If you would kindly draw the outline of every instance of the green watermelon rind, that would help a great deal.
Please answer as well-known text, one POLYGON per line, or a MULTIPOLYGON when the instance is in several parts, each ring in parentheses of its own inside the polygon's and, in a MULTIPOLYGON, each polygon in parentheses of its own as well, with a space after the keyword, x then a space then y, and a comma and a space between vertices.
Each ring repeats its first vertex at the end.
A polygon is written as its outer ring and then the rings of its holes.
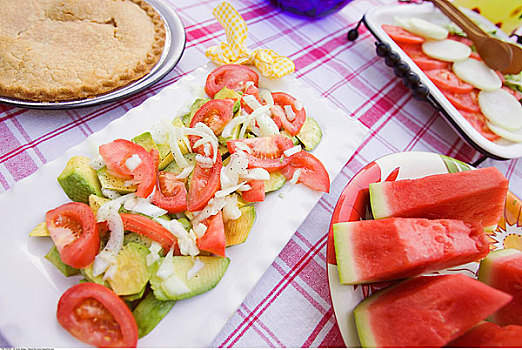
POLYGON ((519 255, 521 252, 515 249, 499 249, 501 250, 496 250, 489 253, 480 263, 477 277, 479 281, 490 285, 491 278, 494 266, 497 262, 503 258, 513 255, 519 255))
POLYGON ((385 183, 381 182, 371 183, 369 185, 370 205, 372 213, 374 219, 381 219, 390 217, 391 214, 386 199, 387 197, 385 193, 385 183))
POLYGON ((359 277, 354 269, 356 265, 353 253, 351 235, 352 231, 350 230, 351 222, 343 222, 341 223, 337 223, 333 225, 334 242, 336 255, 337 267, 341 284, 357 284, 359 277))

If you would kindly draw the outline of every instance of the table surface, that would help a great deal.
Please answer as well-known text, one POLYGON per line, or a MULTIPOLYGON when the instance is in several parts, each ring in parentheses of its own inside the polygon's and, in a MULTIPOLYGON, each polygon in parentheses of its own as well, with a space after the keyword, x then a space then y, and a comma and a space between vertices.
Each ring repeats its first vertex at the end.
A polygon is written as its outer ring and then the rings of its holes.
MULTIPOLYGON (((367 10, 375 6, 397 3, 389 0, 355 0, 339 12, 322 19, 313 21, 287 14, 276 8, 268 0, 229 0, 248 23, 249 33, 247 44, 250 49, 261 47, 269 48, 294 60, 296 67, 295 77, 334 104, 349 116, 356 118, 372 131, 332 182, 331 192, 324 195, 292 238, 211 345, 217 347, 344 347, 330 299, 326 269, 326 255, 327 233, 332 212, 339 195, 350 178, 366 164, 384 155, 405 151, 433 151, 468 162, 474 162, 481 156, 456 134, 441 115, 428 104, 414 100, 402 83, 375 53, 373 38, 363 27, 359 39, 353 43, 346 41, 347 31, 352 28, 367 10)), ((187 38, 186 51, 177 66, 162 80, 146 90, 120 101, 89 108, 61 111, 43 111, 23 109, 0 104, 0 192, 4 192, 48 162, 160 91, 209 61, 204 54, 206 48, 225 40, 224 31, 212 15, 212 10, 221 0, 164 0, 176 10, 186 28, 187 38)), ((509 178, 511 191, 521 196, 522 166, 517 160, 497 161, 487 159, 479 167, 495 166, 509 178)), ((0 336, 0 345, 5 346, 7 342, 0 336)))

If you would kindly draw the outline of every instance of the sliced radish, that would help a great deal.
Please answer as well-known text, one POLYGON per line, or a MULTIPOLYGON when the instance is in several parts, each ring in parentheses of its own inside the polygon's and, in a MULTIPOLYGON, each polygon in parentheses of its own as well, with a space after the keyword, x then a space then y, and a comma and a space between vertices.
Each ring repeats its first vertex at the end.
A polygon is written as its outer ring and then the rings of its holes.
POLYGON ((479 104, 482 112, 491 123, 509 131, 515 131, 522 128, 522 106, 518 100, 513 95, 502 89, 498 89, 494 91, 481 91, 478 95, 479 104))
POLYGON ((455 62, 452 67, 454 72, 459 78, 468 83, 481 90, 490 91, 500 89, 502 82, 499 77, 495 72, 495 71, 486 66, 483 62, 470 58, 466 59, 466 60, 455 62))
POLYGON ((522 142, 522 128, 514 131, 510 131, 500 127, 496 125, 489 122, 486 122, 487 126, 489 127, 491 131, 505 139, 515 142, 522 142))
POLYGON ((413 33, 428 39, 432 39, 439 40, 446 39, 448 35, 448 30, 441 26, 434 24, 423 19, 417 18, 412 18, 406 19, 400 18, 396 18, 397 23, 402 27, 407 30, 413 33))
POLYGON ((469 46, 457 41, 449 39, 443 39, 445 40, 427 41, 422 44, 422 50, 427 56, 444 61, 452 62, 461 61, 467 59, 470 55, 472 51, 469 46))

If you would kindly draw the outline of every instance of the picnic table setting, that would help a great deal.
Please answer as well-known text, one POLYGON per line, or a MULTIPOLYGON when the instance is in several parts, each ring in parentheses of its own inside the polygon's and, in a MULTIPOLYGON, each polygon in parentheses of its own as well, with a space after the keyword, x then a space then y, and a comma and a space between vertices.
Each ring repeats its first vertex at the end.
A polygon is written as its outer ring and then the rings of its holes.
POLYGON ((522 6, 513 0, 396 0, 4 0, 0 7, 0 230, 4 239, 0 252, 4 272, 0 300, 0 345, 4 348, 35 347, 255 348, 274 347, 310 348, 329 347, 522 347, 522 164, 517 162, 522 155, 522 6))

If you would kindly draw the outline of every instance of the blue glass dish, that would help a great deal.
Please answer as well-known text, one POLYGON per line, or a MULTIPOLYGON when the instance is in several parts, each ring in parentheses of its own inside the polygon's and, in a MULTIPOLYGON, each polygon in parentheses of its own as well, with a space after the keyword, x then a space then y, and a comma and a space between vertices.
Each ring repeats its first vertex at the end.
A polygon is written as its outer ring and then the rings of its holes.
POLYGON ((319 18, 324 17, 339 10, 352 0, 271 0, 272 3, 283 10, 299 15, 308 17, 313 18, 319 18))

